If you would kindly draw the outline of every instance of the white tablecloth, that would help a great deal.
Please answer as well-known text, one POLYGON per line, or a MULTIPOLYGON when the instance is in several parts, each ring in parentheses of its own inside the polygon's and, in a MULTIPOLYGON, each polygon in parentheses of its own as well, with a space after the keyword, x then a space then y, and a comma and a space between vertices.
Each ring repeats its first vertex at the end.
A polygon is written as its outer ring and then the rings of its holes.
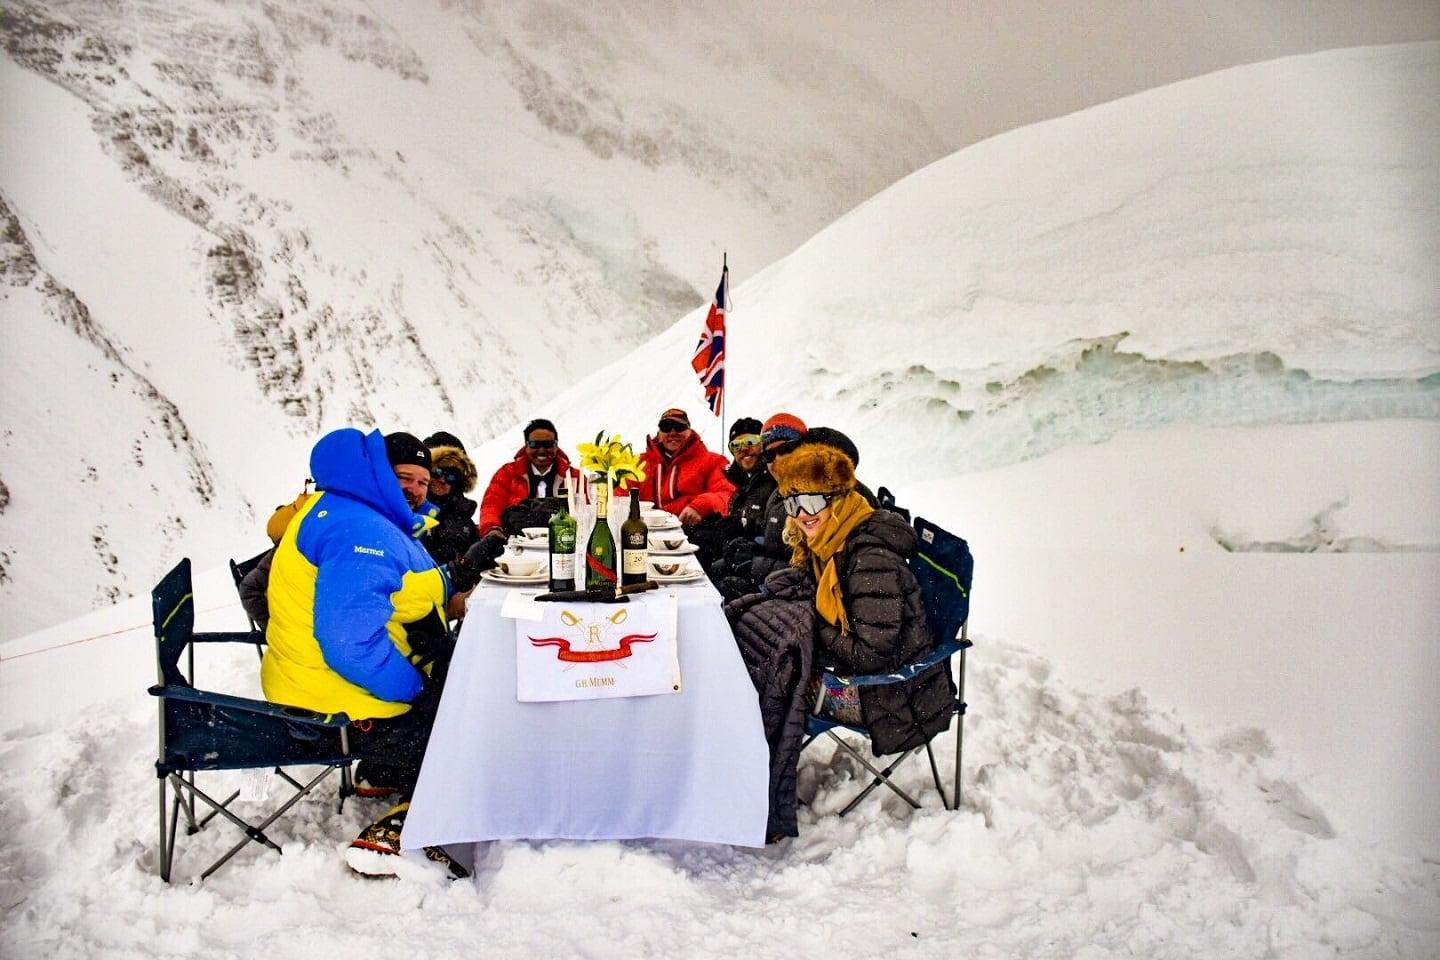
POLYGON ((516 700, 515 624, 498 616, 507 588, 484 585, 472 594, 402 838, 403 849, 491 840, 557 838, 582 839, 665 838, 763 847, 767 813, 768 756, 755 691, 746 673, 714 588, 705 583, 672 588, 679 599, 678 640, 684 691, 677 695, 523 704, 516 700))

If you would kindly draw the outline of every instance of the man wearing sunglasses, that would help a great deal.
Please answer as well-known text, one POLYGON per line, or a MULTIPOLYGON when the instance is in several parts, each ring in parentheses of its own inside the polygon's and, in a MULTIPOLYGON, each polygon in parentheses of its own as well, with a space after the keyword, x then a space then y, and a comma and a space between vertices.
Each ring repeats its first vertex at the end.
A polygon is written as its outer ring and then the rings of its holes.
POLYGON ((524 443, 512 459, 496 471, 482 498, 479 528, 481 536, 503 539, 511 532, 504 528, 502 518, 507 510, 527 500, 558 496, 560 478, 573 475, 567 454, 558 447, 558 435, 554 424, 549 419, 537 418, 529 422, 524 429, 524 443))
POLYGON ((688 537, 697 547, 697 559, 707 572, 719 554, 723 541, 720 526, 736 488, 726 476, 727 462, 723 456, 710 451, 691 427, 687 412, 678 408, 669 408, 659 418, 656 435, 647 439, 644 463, 647 478, 642 487, 643 498, 674 514, 680 519, 688 537))

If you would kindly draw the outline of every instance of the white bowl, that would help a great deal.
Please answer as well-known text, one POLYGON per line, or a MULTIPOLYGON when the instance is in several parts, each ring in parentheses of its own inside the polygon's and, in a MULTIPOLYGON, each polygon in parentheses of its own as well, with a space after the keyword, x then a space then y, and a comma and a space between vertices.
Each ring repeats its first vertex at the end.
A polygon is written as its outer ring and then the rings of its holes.
POLYGON ((528 527, 522 529, 522 535, 525 539, 532 540, 548 540, 548 527, 528 527))
POLYGON ((649 541, 651 549, 673 551, 679 549, 687 543, 687 538, 683 531, 677 529, 670 532, 650 532, 649 541))
POLYGON ((688 565, 684 560, 679 559, 672 561, 668 559, 650 558, 649 565, 656 574, 663 576, 674 576, 686 569, 688 565))
POLYGON ((528 554, 506 554, 497 559, 497 568, 505 575, 515 577, 529 577, 538 574, 546 564, 544 559, 528 554))

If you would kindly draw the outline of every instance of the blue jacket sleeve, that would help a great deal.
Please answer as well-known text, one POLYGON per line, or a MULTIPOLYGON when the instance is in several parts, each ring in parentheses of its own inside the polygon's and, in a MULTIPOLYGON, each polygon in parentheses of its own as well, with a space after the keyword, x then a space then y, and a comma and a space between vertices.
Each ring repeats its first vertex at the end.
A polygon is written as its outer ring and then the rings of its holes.
POLYGON ((394 559, 385 556, 382 548, 358 547, 350 537, 335 537, 317 565, 314 605, 314 634, 327 664, 346 680, 387 701, 410 702, 421 692, 422 676, 394 645, 386 628, 394 610, 391 597, 403 585, 403 571, 394 559))

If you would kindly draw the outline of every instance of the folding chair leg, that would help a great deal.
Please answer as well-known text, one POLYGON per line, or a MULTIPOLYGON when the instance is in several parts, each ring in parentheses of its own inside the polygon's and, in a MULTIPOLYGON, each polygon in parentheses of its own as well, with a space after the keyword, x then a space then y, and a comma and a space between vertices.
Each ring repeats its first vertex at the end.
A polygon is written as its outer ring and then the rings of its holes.
POLYGON ((261 822, 253 827, 226 811, 226 815, 243 828, 247 835, 245 839, 238 842, 199 876, 202 881, 210 876, 250 842, 260 842, 279 853, 284 851, 264 834, 264 830, 286 812, 332 772, 336 768, 327 766, 309 782, 261 822))
POLYGON ((180 800, 177 794, 167 816, 167 806, 170 799, 168 795, 168 780, 164 777, 159 777, 159 872, 163 882, 169 882, 175 847, 175 835, 180 813, 180 800))
MULTIPOLYGON (((962 802, 961 783, 963 744, 963 727, 966 709, 965 696, 965 674, 967 649, 962 649, 960 653, 957 687, 957 700, 959 704, 955 718, 956 730, 956 748, 954 774, 954 810, 959 810, 962 802)), ((961 639, 968 636, 968 623, 962 628, 961 639)))
POLYGON ((855 749, 832 731, 828 730, 825 733, 850 755, 874 775, 874 780, 841 811, 838 816, 843 817, 882 783, 906 801, 912 808, 919 809, 921 804, 895 784, 889 780, 890 775, 900 763, 913 753, 913 749, 901 754, 888 766, 883 771, 878 769, 867 760, 855 749))
POLYGON ((949 802, 943 787, 933 751, 929 741, 924 744, 932 774, 933 781, 942 800, 943 809, 950 810, 949 802))

